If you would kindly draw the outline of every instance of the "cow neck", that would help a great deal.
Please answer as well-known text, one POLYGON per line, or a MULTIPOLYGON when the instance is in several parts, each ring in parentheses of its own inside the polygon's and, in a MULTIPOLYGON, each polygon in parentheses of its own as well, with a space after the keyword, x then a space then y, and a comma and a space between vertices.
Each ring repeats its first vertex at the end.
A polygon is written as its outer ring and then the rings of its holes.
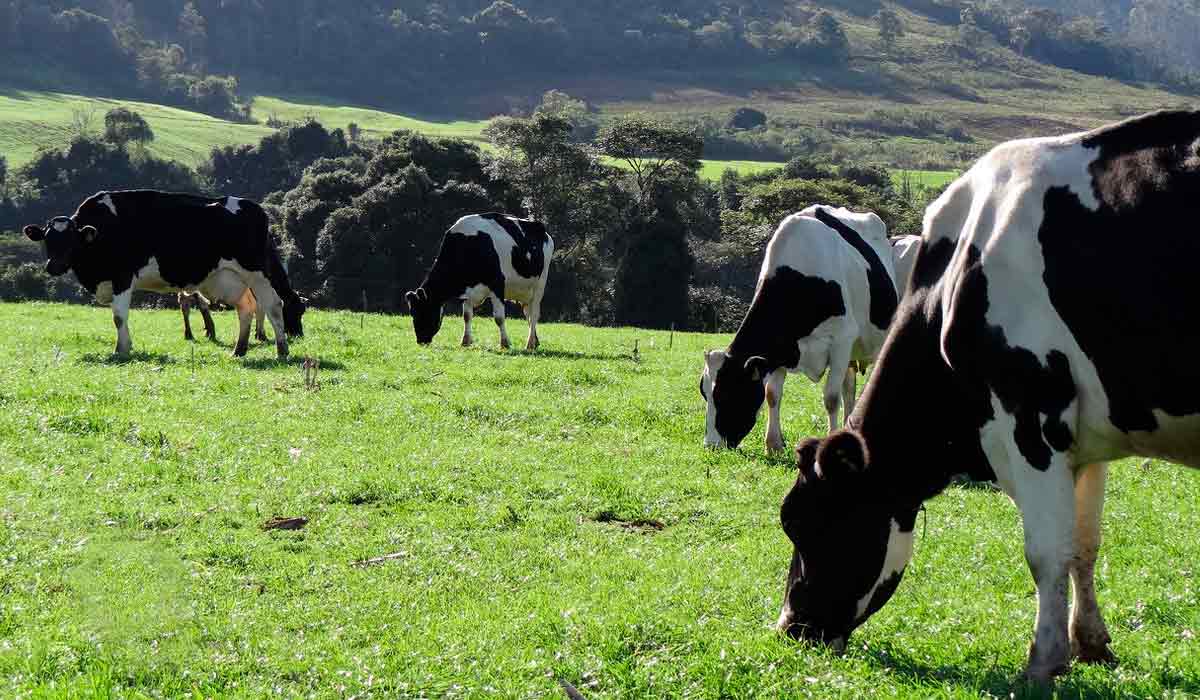
POLYGON ((430 301, 437 304, 442 304, 461 295, 464 290, 460 283, 456 288, 455 284, 442 261, 442 257, 446 252, 446 244, 444 243, 437 258, 422 284, 421 287, 425 289, 430 301))
POLYGON ((786 320, 771 317, 772 304, 764 302, 771 291, 764 284, 764 289, 756 296, 732 341, 728 349, 729 356, 744 359, 756 356, 766 358, 767 372, 771 372, 783 366, 795 366, 798 362, 798 348, 795 338, 779 325, 786 320))
POLYGON ((870 458, 869 472, 883 497, 891 503, 897 516, 912 517, 924 502, 944 490, 955 476, 964 472, 979 480, 995 479, 979 444, 979 427, 984 419, 980 412, 991 409, 975 404, 941 356, 939 341, 941 322, 940 306, 927 310, 921 307, 922 294, 903 302, 897 321, 882 350, 874 372, 851 421, 867 445, 870 458))

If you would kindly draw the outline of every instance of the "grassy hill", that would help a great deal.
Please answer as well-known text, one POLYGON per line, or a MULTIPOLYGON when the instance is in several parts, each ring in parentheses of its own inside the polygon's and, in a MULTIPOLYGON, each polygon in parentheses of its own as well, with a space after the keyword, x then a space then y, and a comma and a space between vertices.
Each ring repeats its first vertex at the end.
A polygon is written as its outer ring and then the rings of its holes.
MULTIPOLYGON (((777 616, 791 548, 778 525, 779 503, 796 476, 788 461, 764 458, 762 420, 739 453, 702 448, 703 405, 695 389, 702 349, 725 344, 729 337, 550 324, 542 327, 543 353, 498 353, 493 325, 478 321, 478 347, 457 348, 462 321, 450 318, 432 347, 416 347, 407 318, 312 312, 293 352, 321 359, 320 389, 306 391, 299 363, 278 364, 272 346, 255 344, 245 360, 228 356, 234 317, 217 314, 221 345, 183 342, 177 311, 135 311, 130 320, 137 353, 131 362, 112 361, 113 328, 107 310, 80 306, 0 303, 0 520, 0 591, 0 674, 8 695, 43 697, 562 697, 554 678, 570 681, 590 699, 641 697, 926 697, 1038 696, 1018 683, 1035 614, 1033 586, 1022 555, 1019 516, 1007 498, 986 490, 954 488, 930 503, 913 561, 894 599, 853 637, 844 657, 780 639, 769 627, 777 616), (303 530, 263 530, 275 516, 308 518, 303 530)), ((1110 478, 1098 585, 1120 667, 1078 667, 1058 686, 1062 697, 1156 697, 1200 691, 1199 606, 1190 563, 1200 558, 1200 542, 1190 534, 1200 500, 1200 475, 1155 461, 1115 465, 1110 478)), ((823 432, 820 390, 802 377, 790 378, 782 413, 788 440, 823 432)))

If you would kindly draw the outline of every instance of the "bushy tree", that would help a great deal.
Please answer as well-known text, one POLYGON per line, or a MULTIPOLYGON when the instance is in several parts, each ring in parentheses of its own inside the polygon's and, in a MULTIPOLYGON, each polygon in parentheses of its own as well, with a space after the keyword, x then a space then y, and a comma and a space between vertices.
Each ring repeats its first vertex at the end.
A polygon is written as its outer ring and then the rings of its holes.
POLYGON ((141 115, 136 112, 123 107, 119 107, 107 112, 104 117, 105 127, 104 140, 120 147, 124 147, 130 143, 144 145, 154 140, 154 134, 150 126, 141 115))
POLYGON ((875 16, 880 39, 884 46, 893 51, 897 40, 904 35, 904 26, 901 17, 895 10, 888 8, 883 8, 875 16))

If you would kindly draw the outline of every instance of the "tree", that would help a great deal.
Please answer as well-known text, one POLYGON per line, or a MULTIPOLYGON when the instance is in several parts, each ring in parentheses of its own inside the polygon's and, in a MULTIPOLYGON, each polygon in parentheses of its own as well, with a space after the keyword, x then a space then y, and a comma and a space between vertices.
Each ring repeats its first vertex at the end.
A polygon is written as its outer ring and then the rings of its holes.
POLYGON ((121 107, 108 111, 104 117, 105 125, 104 140, 124 149, 130 142, 143 145, 155 139, 151 128, 141 115, 126 108, 121 107))
POLYGON ((834 16, 826 11, 821 11, 812 20, 812 30, 814 38, 814 42, 829 58, 831 63, 839 64, 844 63, 848 60, 850 47, 848 38, 842 26, 834 16))
POLYGON ((179 18, 178 25, 179 32, 187 40, 187 54, 194 59, 200 54, 200 49, 207 40, 207 24, 205 19, 200 13, 193 2, 189 1, 184 6, 179 18))
POLYGON ((875 17, 878 27, 880 39, 886 47, 890 50, 894 49, 897 39, 903 36, 905 31, 902 20, 897 12, 889 8, 884 8, 879 11, 875 17))
POLYGON ((694 131, 662 122, 640 118, 619 119, 601 131, 596 144, 601 153, 624 163, 634 176, 639 202, 646 202, 655 186, 667 177, 681 175, 694 177, 700 166, 700 159, 703 148, 703 139, 694 131))
POLYGON ((347 126, 347 134, 348 138, 351 143, 357 143, 361 136, 361 127, 355 122, 350 122, 347 126))

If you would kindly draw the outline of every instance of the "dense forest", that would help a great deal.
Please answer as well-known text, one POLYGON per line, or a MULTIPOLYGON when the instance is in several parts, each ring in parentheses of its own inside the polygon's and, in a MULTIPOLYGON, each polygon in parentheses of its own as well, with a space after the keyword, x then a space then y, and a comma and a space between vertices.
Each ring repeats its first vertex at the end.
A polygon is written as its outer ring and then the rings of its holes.
MULTIPOLYGON (((334 3, 311 0, 0 0, 0 54, 12 75, 71 70, 111 89, 233 118, 244 115, 238 96, 242 84, 379 103, 381 95, 411 107, 461 107, 471 91, 542 74, 636 74, 650 67, 702 72, 783 60, 806 64, 841 64, 852 58, 852 48, 838 15, 878 19, 884 35, 903 30, 882 0, 829 0, 820 3, 753 0, 573 0, 442 0, 350 0, 334 3)), ((966 44, 984 34, 1040 61, 1114 78, 1190 84, 1200 53, 1196 36, 1198 5, 1164 0, 901 0, 898 4, 960 28, 966 44)))

